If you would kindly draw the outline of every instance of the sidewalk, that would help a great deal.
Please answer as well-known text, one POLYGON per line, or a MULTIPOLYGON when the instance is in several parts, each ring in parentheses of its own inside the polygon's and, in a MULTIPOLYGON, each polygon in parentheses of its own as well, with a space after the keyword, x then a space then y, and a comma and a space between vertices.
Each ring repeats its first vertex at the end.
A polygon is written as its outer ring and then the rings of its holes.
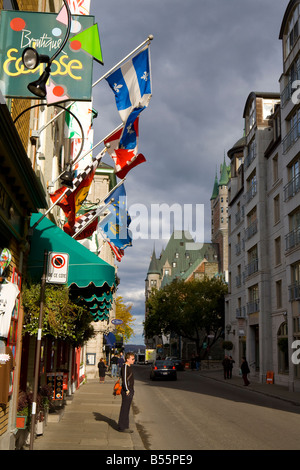
MULTIPOLYGON (((76 391, 66 406, 59 422, 48 422, 43 435, 36 438, 34 442, 33 450, 89 450, 140 451, 145 449, 135 424, 133 412, 131 406, 130 427, 134 432, 130 434, 117 432, 117 425, 121 403, 121 396, 115 397, 111 394, 116 379, 106 376, 105 384, 100 384, 98 379, 90 380, 76 391)), ((249 375, 250 384, 246 389, 284 400, 300 406, 300 392, 290 392, 286 387, 274 384, 263 384, 252 381, 249 375)), ((199 375, 214 380, 222 381, 230 386, 244 387, 242 377, 233 375, 232 379, 224 380, 222 369, 204 369, 200 371, 187 370, 183 373, 199 375)))
MULTIPOLYGON (((248 376, 250 383, 246 390, 251 390, 269 396, 275 397, 292 403, 296 405, 300 405, 300 392, 295 392, 289 391, 287 387, 281 385, 255 382, 255 377, 252 381, 251 374, 248 376)), ((220 381, 239 387, 246 388, 243 383, 243 380, 241 376, 232 376, 232 378, 224 380, 223 369, 204 369, 199 371, 188 371, 191 373, 200 374, 211 379, 220 381)))
POLYGON ((76 391, 69 403, 65 406, 63 414, 59 422, 48 422, 43 435, 36 438, 33 446, 33 450, 117 450, 127 451, 134 450, 145 450, 134 422, 133 412, 131 406, 130 427, 134 432, 131 434, 117 432, 118 419, 121 403, 121 396, 114 397, 112 394, 114 384, 117 379, 106 376, 105 383, 101 385, 98 379, 90 380, 76 391))

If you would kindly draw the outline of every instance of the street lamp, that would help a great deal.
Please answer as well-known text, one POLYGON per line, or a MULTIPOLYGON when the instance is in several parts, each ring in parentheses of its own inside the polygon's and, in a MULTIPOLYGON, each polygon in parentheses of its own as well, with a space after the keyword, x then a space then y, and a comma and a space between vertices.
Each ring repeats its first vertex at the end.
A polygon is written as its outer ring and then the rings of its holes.
POLYGON ((40 63, 47 63, 46 67, 39 79, 33 82, 29 83, 27 87, 29 91, 40 98, 45 98, 47 94, 46 85, 50 75, 51 71, 51 65, 53 61, 59 54, 63 49, 68 39, 70 33, 71 27, 71 14, 69 6, 66 0, 63 0, 65 6, 67 11, 68 20, 67 31, 64 39, 58 51, 50 58, 49 56, 40 54, 34 48, 30 47, 26 48, 23 52, 22 57, 22 61, 25 67, 32 70, 36 68, 40 63))

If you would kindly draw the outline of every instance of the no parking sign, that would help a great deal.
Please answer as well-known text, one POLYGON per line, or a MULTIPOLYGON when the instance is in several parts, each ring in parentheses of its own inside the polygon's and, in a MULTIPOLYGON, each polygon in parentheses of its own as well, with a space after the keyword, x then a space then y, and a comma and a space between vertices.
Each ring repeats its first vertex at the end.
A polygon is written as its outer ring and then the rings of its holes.
POLYGON ((48 283, 63 284, 67 283, 68 276, 69 254, 65 253, 49 252, 48 257, 48 263, 46 281, 48 283))

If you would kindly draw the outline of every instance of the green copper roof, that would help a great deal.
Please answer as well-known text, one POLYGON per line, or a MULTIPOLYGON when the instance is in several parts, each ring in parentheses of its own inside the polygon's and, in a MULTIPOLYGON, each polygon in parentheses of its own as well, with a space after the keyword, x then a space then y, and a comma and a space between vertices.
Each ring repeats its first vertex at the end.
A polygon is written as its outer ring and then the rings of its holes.
POLYGON ((216 199, 219 193, 219 187, 217 175, 216 173, 215 178, 214 186, 211 198, 211 200, 216 199))
POLYGON ((156 254, 155 256, 155 251, 153 248, 153 251, 149 267, 148 272, 148 274, 159 274, 159 269, 157 263, 156 254))
POLYGON ((230 172, 229 174, 230 167, 227 167, 225 160, 225 155, 224 157, 224 162, 222 166, 221 164, 221 176, 219 182, 219 186, 228 185, 228 184, 230 177, 230 172))
POLYGON ((154 251, 153 252, 149 268, 148 273, 152 273, 159 274, 162 281, 162 286, 172 281, 173 279, 182 277, 193 265, 196 266, 205 258, 210 262, 216 260, 217 253, 215 245, 210 243, 196 243, 192 238, 189 232, 175 230, 169 240, 165 248, 162 252, 160 257, 156 258, 154 251), (164 267, 170 265, 170 272, 168 276, 164 271, 164 267))

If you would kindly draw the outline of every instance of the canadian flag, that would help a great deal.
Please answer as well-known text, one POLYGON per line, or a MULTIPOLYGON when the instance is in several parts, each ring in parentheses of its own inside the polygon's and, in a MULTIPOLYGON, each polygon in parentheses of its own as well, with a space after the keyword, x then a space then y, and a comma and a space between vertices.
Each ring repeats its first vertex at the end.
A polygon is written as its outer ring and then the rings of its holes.
POLYGON ((110 144, 107 149, 115 164, 115 173, 119 178, 123 179, 130 170, 146 160, 143 154, 138 154, 138 146, 139 132, 138 128, 139 122, 139 117, 137 117, 132 125, 125 126, 109 136, 104 142, 105 145, 110 144))

